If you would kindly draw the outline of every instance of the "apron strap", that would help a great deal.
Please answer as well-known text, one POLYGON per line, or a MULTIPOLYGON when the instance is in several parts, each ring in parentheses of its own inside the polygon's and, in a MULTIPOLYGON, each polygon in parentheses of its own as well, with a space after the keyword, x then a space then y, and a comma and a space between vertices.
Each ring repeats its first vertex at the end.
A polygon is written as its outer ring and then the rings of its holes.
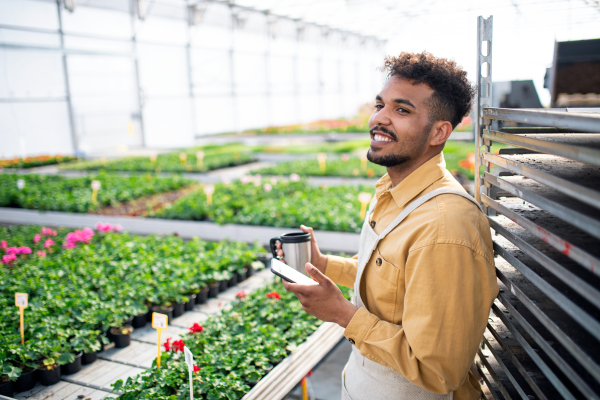
POLYGON ((453 194, 461 196, 473 202, 481 211, 481 208, 474 198, 464 191, 452 188, 439 188, 428 193, 411 202, 388 226, 379 236, 379 240, 381 240, 395 228, 413 211, 429 200, 441 194, 453 194))

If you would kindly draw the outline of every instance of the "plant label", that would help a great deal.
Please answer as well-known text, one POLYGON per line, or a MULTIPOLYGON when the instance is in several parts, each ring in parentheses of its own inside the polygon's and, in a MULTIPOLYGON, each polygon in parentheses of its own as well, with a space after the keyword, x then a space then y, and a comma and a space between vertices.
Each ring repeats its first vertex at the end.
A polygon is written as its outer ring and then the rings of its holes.
POLYGON ((168 317, 167 315, 154 312, 152 315, 152 326, 153 328, 158 330, 158 329, 162 330, 167 329, 168 323, 168 317))
POLYGON ((184 349, 185 361, 188 367, 189 376, 190 388, 190 400, 193 400, 193 371, 194 365, 193 356, 191 352, 187 347, 188 346, 184 346, 184 349))
POLYGON ((101 182, 97 180, 93 180, 91 183, 91 188, 96 191, 100 189, 101 187, 101 182))
POLYGON ((25 180, 23 179, 18 179, 16 185, 17 183, 17 187, 20 191, 21 190, 25 187, 25 180))
POLYGON ((25 293, 15 293, 15 306, 23 308, 28 307, 28 295, 25 293))
POLYGON ((186 345, 184 348, 185 361, 188 366, 189 369, 193 370, 193 369, 194 364, 193 355, 186 345))

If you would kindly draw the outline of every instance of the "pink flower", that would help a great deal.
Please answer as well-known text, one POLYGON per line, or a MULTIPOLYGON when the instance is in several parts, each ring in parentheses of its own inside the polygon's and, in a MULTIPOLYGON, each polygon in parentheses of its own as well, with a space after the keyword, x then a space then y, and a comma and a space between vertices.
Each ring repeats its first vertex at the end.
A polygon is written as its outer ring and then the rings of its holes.
POLYGON ((120 224, 116 224, 114 227, 114 231, 119 232, 121 232, 123 229, 121 225, 120 224))
POLYGON ((28 247, 23 246, 16 249, 18 250, 18 254, 30 254, 32 253, 32 249, 28 247))
POLYGON ((55 245, 55 243, 52 239, 48 238, 44 243, 43 247, 47 249, 48 248, 54 245, 55 245))
POLYGON ((81 230, 77 230, 73 232, 68 233, 65 239, 66 243, 64 244, 64 248, 71 249, 75 247, 78 242, 89 244, 91 239, 95 234, 93 230, 87 227, 81 230))
POLYGON ((0 249, 7 249, 8 246, 7 241, 3 240, 0 243, 0 249))
POLYGON ((38 256, 42 257, 46 257, 46 252, 39 250, 38 249, 37 254, 38 256))
POLYGON ((113 230, 117 230, 117 228, 115 225, 114 227, 109 223, 103 224, 102 222, 98 222, 96 226, 96 230, 100 232, 110 232, 113 230))
POLYGON ((17 258, 15 254, 7 254, 2 257, 2 262, 7 265, 11 263, 11 262, 16 260, 17 258))
POLYGON ((5 252, 7 253, 5 254, 19 254, 18 252, 18 248, 16 247, 7 247, 5 252))
POLYGON ((41 235, 40 234, 36 234, 34 237, 33 242, 37 244, 41 239, 41 235))
POLYGON ((51 228, 42 227, 41 234, 43 235, 52 236, 56 236, 57 234, 57 232, 56 231, 51 229, 51 228))

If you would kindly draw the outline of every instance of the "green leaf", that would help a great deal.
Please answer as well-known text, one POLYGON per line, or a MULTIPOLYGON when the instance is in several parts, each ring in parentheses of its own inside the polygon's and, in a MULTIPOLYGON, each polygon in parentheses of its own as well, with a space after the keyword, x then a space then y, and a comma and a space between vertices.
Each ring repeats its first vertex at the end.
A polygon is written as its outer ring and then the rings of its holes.
POLYGON ((75 356, 73 353, 69 352, 65 352, 61 354, 58 359, 57 362, 58 365, 64 365, 70 363, 71 363, 75 360, 75 356))

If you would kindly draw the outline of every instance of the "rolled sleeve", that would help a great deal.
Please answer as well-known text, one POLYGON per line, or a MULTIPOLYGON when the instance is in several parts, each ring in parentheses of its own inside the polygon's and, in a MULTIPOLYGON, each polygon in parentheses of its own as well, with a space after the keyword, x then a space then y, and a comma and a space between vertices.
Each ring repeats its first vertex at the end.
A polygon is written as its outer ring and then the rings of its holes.
POLYGON ((367 334, 378 321, 380 319, 361 306, 354 315, 344 332, 344 336, 356 347, 360 350, 367 334))
POLYGON ((326 271, 326 276, 330 278, 334 283, 351 288, 353 288, 356 277, 358 259, 357 261, 357 255, 351 258, 347 258, 338 256, 328 255, 328 259, 326 271))

